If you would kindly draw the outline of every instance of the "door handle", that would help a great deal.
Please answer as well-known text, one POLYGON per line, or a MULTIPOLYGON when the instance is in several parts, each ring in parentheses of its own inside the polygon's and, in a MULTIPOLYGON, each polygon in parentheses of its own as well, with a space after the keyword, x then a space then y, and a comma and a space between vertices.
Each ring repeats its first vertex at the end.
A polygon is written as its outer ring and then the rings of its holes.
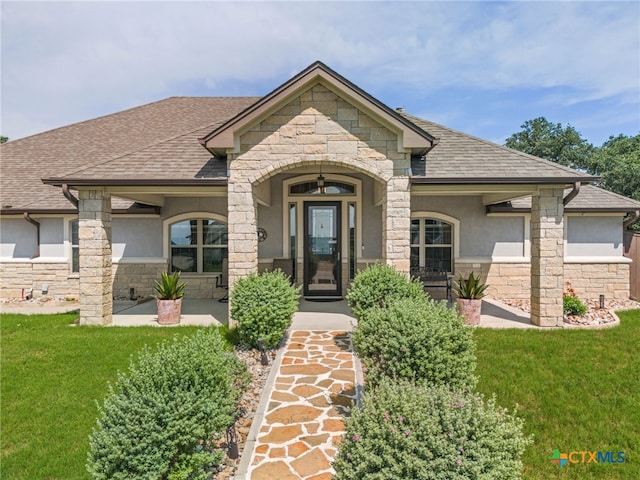
POLYGON ((340 261, 341 261, 341 252, 337 252, 337 260, 340 261))

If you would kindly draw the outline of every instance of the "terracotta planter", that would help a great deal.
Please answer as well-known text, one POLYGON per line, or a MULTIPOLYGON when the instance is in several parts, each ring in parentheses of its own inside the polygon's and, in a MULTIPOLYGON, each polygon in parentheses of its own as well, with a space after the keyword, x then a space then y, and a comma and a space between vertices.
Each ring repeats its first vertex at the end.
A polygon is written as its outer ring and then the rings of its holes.
POLYGON ((174 300, 165 300, 157 299, 157 303, 158 323, 161 325, 174 325, 180 323, 181 311, 182 298, 174 300))
POLYGON ((464 317, 466 324, 471 325, 480 325, 482 299, 471 299, 457 298, 456 301, 458 311, 460 315, 464 317))

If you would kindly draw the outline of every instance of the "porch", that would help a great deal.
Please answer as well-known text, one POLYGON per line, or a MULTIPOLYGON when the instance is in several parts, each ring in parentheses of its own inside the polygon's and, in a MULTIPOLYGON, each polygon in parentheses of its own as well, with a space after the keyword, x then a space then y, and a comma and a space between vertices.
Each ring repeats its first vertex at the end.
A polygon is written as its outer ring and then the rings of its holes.
MULTIPOLYGON (((314 302, 301 299, 299 310, 294 316, 294 330, 351 330, 353 325, 357 322, 345 300, 332 302, 314 302)), ((228 325, 228 304, 221 303, 214 299, 184 299, 183 304, 183 311, 181 325, 205 326, 216 325, 228 325)), ((539 328, 532 324, 527 314, 492 299, 483 299, 480 327, 493 328, 539 328)), ((157 322, 156 305, 154 301, 134 305, 114 304, 113 321, 112 326, 159 326, 157 322)))

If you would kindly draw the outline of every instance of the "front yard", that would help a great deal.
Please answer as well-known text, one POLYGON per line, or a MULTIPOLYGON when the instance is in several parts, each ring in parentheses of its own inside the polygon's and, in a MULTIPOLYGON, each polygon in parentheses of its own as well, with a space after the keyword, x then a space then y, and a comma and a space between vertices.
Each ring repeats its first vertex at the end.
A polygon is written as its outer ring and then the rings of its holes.
POLYGON ((602 330, 564 330, 543 332, 527 330, 492 330, 478 329, 475 336, 478 348, 479 391, 488 394, 495 392, 499 403, 505 406, 519 405, 519 415, 525 419, 525 432, 535 434, 534 444, 526 450, 523 459, 525 465, 524 478, 528 480, 573 479, 624 479, 635 480, 640 478, 640 358, 638 351, 640 344, 640 309, 619 313, 621 327, 602 330), (626 463, 567 463, 561 468, 549 460, 555 448, 561 453, 609 451, 624 451, 626 463))
MULTIPOLYGON (((564 330, 543 332, 527 330, 477 330, 479 390, 487 394, 496 393, 499 404, 507 406, 519 405, 519 415, 526 420, 525 431, 535 435, 535 442, 524 453, 524 479, 640 479, 640 407, 640 356, 640 310, 620 313, 621 327, 604 330, 564 330), (575 451, 624 451, 626 462, 620 464, 568 463, 561 468, 549 461, 554 449, 564 453, 575 451)), ((192 334, 196 328, 81 328, 69 326, 76 316, 69 314, 46 316, 2 315, 0 319, 2 376, 1 387, 2 452, 0 477, 10 479, 87 479, 85 465, 89 435, 97 417, 96 400, 102 400, 107 392, 107 382, 115 380, 117 371, 127 369, 129 358, 145 344, 153 345, 174 335, 192 334)))
POLYGON ((130 356, 139 352, 144 344, 154 345, 175 335, 193 334, 196 327, 162 328, 124 328, 76 327, 70 326, 77 314, 60 315, 2 315, 0 320, 1 336, 1 396, 2 445, 0 478, 16 480, 25 479, 85 479, 89 477, 85 469, 88 447, 88 437, 95 424, 97 416, 96 400, 102 401, 108 391, 107 382, 115 381, 117 370, 125 371, 129 364, 130 356))

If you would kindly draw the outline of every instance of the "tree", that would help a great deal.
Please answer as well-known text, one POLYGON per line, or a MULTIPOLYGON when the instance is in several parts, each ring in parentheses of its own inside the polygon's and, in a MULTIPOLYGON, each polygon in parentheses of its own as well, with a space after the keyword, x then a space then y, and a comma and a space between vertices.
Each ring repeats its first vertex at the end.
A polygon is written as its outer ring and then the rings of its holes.
POLYGON ((8 137, 4 136, 0 136, 0 144, 6 143, 9 139, 8 137))
POLYGON ((601 177, 600 187, 636 200, 640 201, 640 133, 632 137, 621 134, 616 137, 612 136, 598 148, 590 158, 586 166, 588 173, 601 177))
POLYGON ((589 157, 593 153, 594 147, 589 143, 570 125, 564 127, 559 123, 553 124, 543 117, 539 117, 521 124, 522 131, 513 134, 506 140, 505 146, 573 168, 585 168, 589 157))

